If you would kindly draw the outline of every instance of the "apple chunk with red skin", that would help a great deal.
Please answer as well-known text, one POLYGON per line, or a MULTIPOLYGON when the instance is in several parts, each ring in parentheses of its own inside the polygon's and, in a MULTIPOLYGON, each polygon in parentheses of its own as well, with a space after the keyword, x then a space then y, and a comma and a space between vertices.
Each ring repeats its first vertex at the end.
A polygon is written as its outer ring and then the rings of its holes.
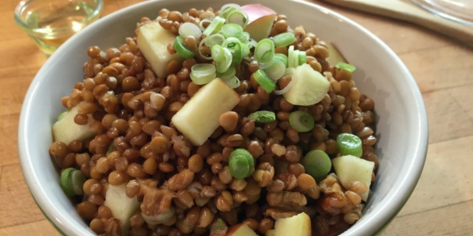
POLYGON ((227 236, 259 236, 246 224, 242 223, 234 226, 229 229, 226 235, 227 236))
POLYGON ((269 36, 273 23, 277 16, 276 12, 269 8, 260 4, 248 4, 250 5, 245 5, 240 9, 248 15, 248 24, 245 28, 244 31, 249 33, 251 38, 257 41, 259 41, 269 36))

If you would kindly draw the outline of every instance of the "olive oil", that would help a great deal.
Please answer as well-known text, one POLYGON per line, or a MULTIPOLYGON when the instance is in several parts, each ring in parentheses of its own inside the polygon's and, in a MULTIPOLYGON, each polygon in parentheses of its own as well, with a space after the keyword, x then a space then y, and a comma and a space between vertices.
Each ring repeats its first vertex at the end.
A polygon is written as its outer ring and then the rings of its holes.
POLYGON ((35 7, 23 14, 24 17, 23 22, 29 35, 42 51, 48 54, 52 54, 57 48, 73 35, 82 29, 87 25, 96 20, 100 17, 100 9, 97 9, 96 1, 85 0, 83 1, 63 1, 60 3, 57 1, 50 1, 53 3, 35 7), (57 2, 57 5, 53 4, 57 2))

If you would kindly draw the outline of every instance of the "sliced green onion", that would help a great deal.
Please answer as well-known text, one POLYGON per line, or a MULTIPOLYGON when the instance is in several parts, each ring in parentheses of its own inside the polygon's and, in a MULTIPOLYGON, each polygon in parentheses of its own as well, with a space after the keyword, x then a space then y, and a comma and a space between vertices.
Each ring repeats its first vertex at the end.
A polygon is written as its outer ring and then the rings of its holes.
MULTIPOLYGON (((273 92, 277 95, 281 95, 285 93, 295 84, 294 82, 296 78, 297 77, 291 77, 291 80, 288 85, 284 88, 280 90, 276 90, 273 92)), ((288 75, 293 75, 295 70, 294 68, 286 68, 286 70, 283 76, 288 75)))
POLYGON ((246 13, 238 10, 236 10, 229 13, 226 18, 228 22, 237 24, 243 27, 245 27, 247 24, 249 18, 246 13))
POLYGON ((225 48, 223 48, 224 55, 224 59, 220 61, 216 61, 216 66, 217 72, 222 73, 228 70, 232 63, 232 55, 229 49, 225 48))
POLYGON ((273 56, 273 59, 268 62, 262 63, 258 63, 258 67, 259 69, 263 69, 263 70, 268 68, 273 65, 276 61, 276 60, 273 56))
POLYGON ((284 63, 283 64, 285 65, 286 68, 288 64, 288 57, 284 54, 280 53, 276 53, 275 55, 275 59, 280 61, 284 63))
POLYGON ((249 44, 250 42, 250 36, 248 32, 243 32, 243 34, 239 39, 242 43, 249 44))
POLYGON ((112 143, 111 145, 110 143, 109 148, 107 151, 106 156, 108 156, 114 149, 114 147, 112 143))
POLYGON ((208 47, 211 48, 215 45, 220 45, 225 41, 225 37, 223 35, 219 34, 213 34, 213 35, 206 37, 202 40, 200 41, 198 50, 202 58, 209 60, 212 60, 212 57, 208 57, 202 54, 202 48, 204 44, 208 47))
POLYGON ((188 22, 181 24, 179 28, 179 35, 183 37, 184 38, 188 36, 192 36, 197 39, 199 39, 200 38, 202 34, 202 30, 196 24, 188 22))
POLYGON ((240 86, 241 83, 239 79, 235 76, 232 76, 234 77, 230 79, 226 81, 225 81, 230 87, 234 89, 240 86))
POLYGON ((225 23, 221 28, 220 33, 226 37, 226 38, 231 37, 239 38, 242 37, 243 33, 243 29, 240 25, 232 23, 225 23))
POLYGON ((327 176, 330 171, 332 167, 332 165, 331 161, 329 157, 324 151, 318 150, 313 150, 306 154, 302 161, 301 162, 305 169, 306 173, 307 173, 316 179, 316 181, 319 181, 323 179, 327 176))
POLYGON ((282 33, 275 36, 274 36, 273 40, 276 47, 286 47, 292 44, 297 40, 293 32, 287 32, 286 33, 282 33))
POLYGON ((253 72, 253 76, 257 83, 269 94, 274 90, 276 86, 275 84, 268 76, 263 69, 258 69, 254 74, 253 72))
POLYGON ((86 178, 81 171, 71 167, 64 170, 62 172, 60 176, 60 185, 63 190, 66 194, 67 196, 71 197, 77 195, 82 195, 83 193, 83 185, 86 180, 86 178))
POLYGON ((306 52, 304 51, 299 51, 298 56, 298 65, 302 65, 306 63, 307 61, 306 56, 306 52))
POLYGON ((274 112, 270 111, 257 111, 252 113, 247 117, 259 123, 267 123, 272 122, 276 120, 276 116, 274 112))
POLYGON ((274 60, 274 63, 269 67, 265 69, 266 74, 271 78, 271 80, 275 82, 279 80, 284 74, 286 70, 286 66, 285 66, 284 62, 283 62, 279 60, 274 60))
POLYGON ((240 10, 241 12, 241 8, 240 5, 234 3, 230 3, 222 6, 219 11, 221 16, 223 16, 225 18, 232 12, 236 10, 240 10))
POLYGON ((252 155, 247 150, 240 148, 238 148, 231 152, 230 156, 229 157, 229 164, 228 164, 230 172, 233 177, 237 179, 243 179, 251 175, 254 170, 254 159, 252 155))
POLYGON ((344 63, 345 62, 340 62, 335 66, 339 69, 342 70, 346 70, 352 72, 354 72, 356 69, 356 67, 350 64, 344 63))
POLYGON ((212 21, 213 20, 207 18, 205 19, 204 19, 199 22, 199 26, 202 31, 203 31, 207 28, 202 25, 206 22, 208 22, 210 24, 212 21))
POLYGON ((221 218, 218 218, 217 221, 216 230, 223 230, 224 222, 221 218))
POLYGON ((232 63, 235 64, 240 64, 243 58, 243 53, 241 52, 243 45, 238 39, 233 37, 229 37, 223 42, 222 46, 229 49, 232 54, 232 63))
POLYGON ((269 65, 264 64, 260 64, 260 68, 265 70, 265 71, 270 78, 275 82, 285 75, 288 60, 286 55, 280 53, 276 53, 274 56, 272 61, 268 63, 269 65))
POLYGON ((252 39, 249 40, 249 45, 253 46, 251 47, 256 47, 258 43, 256 40, 252 39))
POLYGON ((203 32, 204 35, 209 36, 214 33, 219 32, 221 28, 224 24, 226 20, 224 18, 217 16, 212 20, 212 21, 210 24, 203 32))
POLYGON ((337 146, 339 150, 342 155, 352 155, 357 157, 361 157, 362 155, 362 143, 361 139, 357 136, 352 134, 346 133, 342 133, 337 136, 337 146))
POLYGON ((58 116, 57 120, 61 120, 66 114, 68 111, 69 110, 64 110, 66 111, 61 112, 58 116))
POLYGON ((217 62, 220 62, 225 60, 225 55, 224 57, 225 52, 223 47, 219 45, 213 45, 211 49, 211 55, 213 60, 217 62))
POLYGON ((272 60, 275 53, 274 44, 271 40, 267 39, 262 39, 264 40, 259 41, 255 49, 254 56, 256 60, 260 63, 264 63, 268 62, 272 60))
POLYGON ((226 81, 234 78, 236 74, 236 70, 234 66, 230 66, 228 70, 223 73, 217 73, 217 77, 218 77, 223 80, 226 81))
POLYGON ((292 128, 299 132, 307 132, 313 129, 315 124, 315 122, 313 118, 309 113, 302 111, 296 111, 289 114, 289 123, 292 128))
POLYGON ((241 57, 244 58, 248 56, 250 52, 250 49, 248 45, 243 43, 241 45, 241 57))
POLYGON ((183 57, 186 58, 191 58, 195 56, 194 52, 190 50, 185 46, 183 38, 181 36, 177 36, 174 42, 174 47, 178 54, 183 57))
POLYGON ((299 55, 297 50, 294 50, 294 46, 292 44, 289 48, 288 53, 288 68, 296 68, 298 65, 299 59, 299 55))
POLYGON ((199 63, 201 64, 196 64, 192 66, 190 75, 191 79, 195 84, 200 85, 206 84, 212 80, 216 78, 216 69, 214 65, 213 64, 199 63))
POLYGON ((207 75, 195 75, 195 74, 191 72, 190 77, 193 82, 198 85, 203 85, 208 83, 214 79, 216 78, 216 73, 211 74, 207 75))

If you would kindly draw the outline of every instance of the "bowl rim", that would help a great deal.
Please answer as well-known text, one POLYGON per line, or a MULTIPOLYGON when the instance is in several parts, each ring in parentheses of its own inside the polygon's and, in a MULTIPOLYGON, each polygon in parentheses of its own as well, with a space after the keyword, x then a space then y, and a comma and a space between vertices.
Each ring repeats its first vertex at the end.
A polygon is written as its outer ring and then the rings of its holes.
MULTIPOLYGON (((400 59, 387 45, 371 32, 352 20, 338 13, 312 2, 301 1, 297 0, 289 0, 288 2, 303 4, 313 9, 345 22, 352 27, 356 28, 380 45, 386 53, 394 60, 398 67, 408 76, 405 78, 406 88, 415 100, 412 104, 417 112, 415 119, 414 125, 418 125, 412 133, 414 142, 416 146, 412 154, 411 160, 408 164, 405 174, 402 179, 398 181, 398 186, 402 186, 402 188, 398 188, 395 196, 387 196, 373 212, 365 222, 369 222, 369 226, 365 223, 359 222, 340 235, 370 235, 379 233, 395 216, 406 202, 413 191, 420 177, 426 158, 428 143, 428 125, 426 112, 421 93, 413 77, 410 72, 400 59)), ((21 167, 25 181, 30 192, 38 206, 54 227, 64 234, 69 235, 91 235, 91 231, 85 228, 66 226, 65 223, 70 222, 70 217, 63 217, 59 211, 50 200, 37 178, 37 175, 41 173, 36 171, 31 161, 31 151, 27 149, 28 145, 26 121, 30 115, 32 97, 48 70, 48 67, 79 37, 86 32, 93 31, 95 25, 102 24, 127 11, 131 11, 149 4, 151 5, 155 2, 169 1, 167 0, 152 1, 140 2, 114 12, 93 23, 71 38, 50 57, 38 72, 29 87, 24 100, 20 115, 18 134, 18 150, 21 167)))

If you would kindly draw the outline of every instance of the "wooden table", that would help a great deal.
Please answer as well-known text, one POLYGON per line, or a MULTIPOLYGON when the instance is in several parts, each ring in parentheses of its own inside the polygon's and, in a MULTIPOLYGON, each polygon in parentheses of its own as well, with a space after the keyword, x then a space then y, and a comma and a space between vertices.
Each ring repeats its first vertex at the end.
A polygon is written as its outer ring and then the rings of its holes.
MULTIPOLYGON (((473 141, 473 106, 471 102, 473 98, 473 49, 454 40, 410 24, 340 8, 316 1, 320 4, 344 15, 354 20, 375 34, 390 46, 404 62, 413 74, 423 94, 429 118, 430 132, 430 143, 427 161, 422 176, 415 191, 405 207, 385 231, 382 236, 402 235, 473 235, 473 161, 471 145, 473 141)), ((32 199, 23 179, 17 152, 17 129, 20 110, 27 89, 34 76, 47 58, 15 24, 13 20, 13 9, 19 0, 3 0, 0 6, 0 124, 0 235, 13 235, 17 236, 42 235, 48 236, 59 235, 42 214, 32 199)), ((132 4, 139 0, 105 0, 104 14, 108 14, 118 9, 132 4)))

